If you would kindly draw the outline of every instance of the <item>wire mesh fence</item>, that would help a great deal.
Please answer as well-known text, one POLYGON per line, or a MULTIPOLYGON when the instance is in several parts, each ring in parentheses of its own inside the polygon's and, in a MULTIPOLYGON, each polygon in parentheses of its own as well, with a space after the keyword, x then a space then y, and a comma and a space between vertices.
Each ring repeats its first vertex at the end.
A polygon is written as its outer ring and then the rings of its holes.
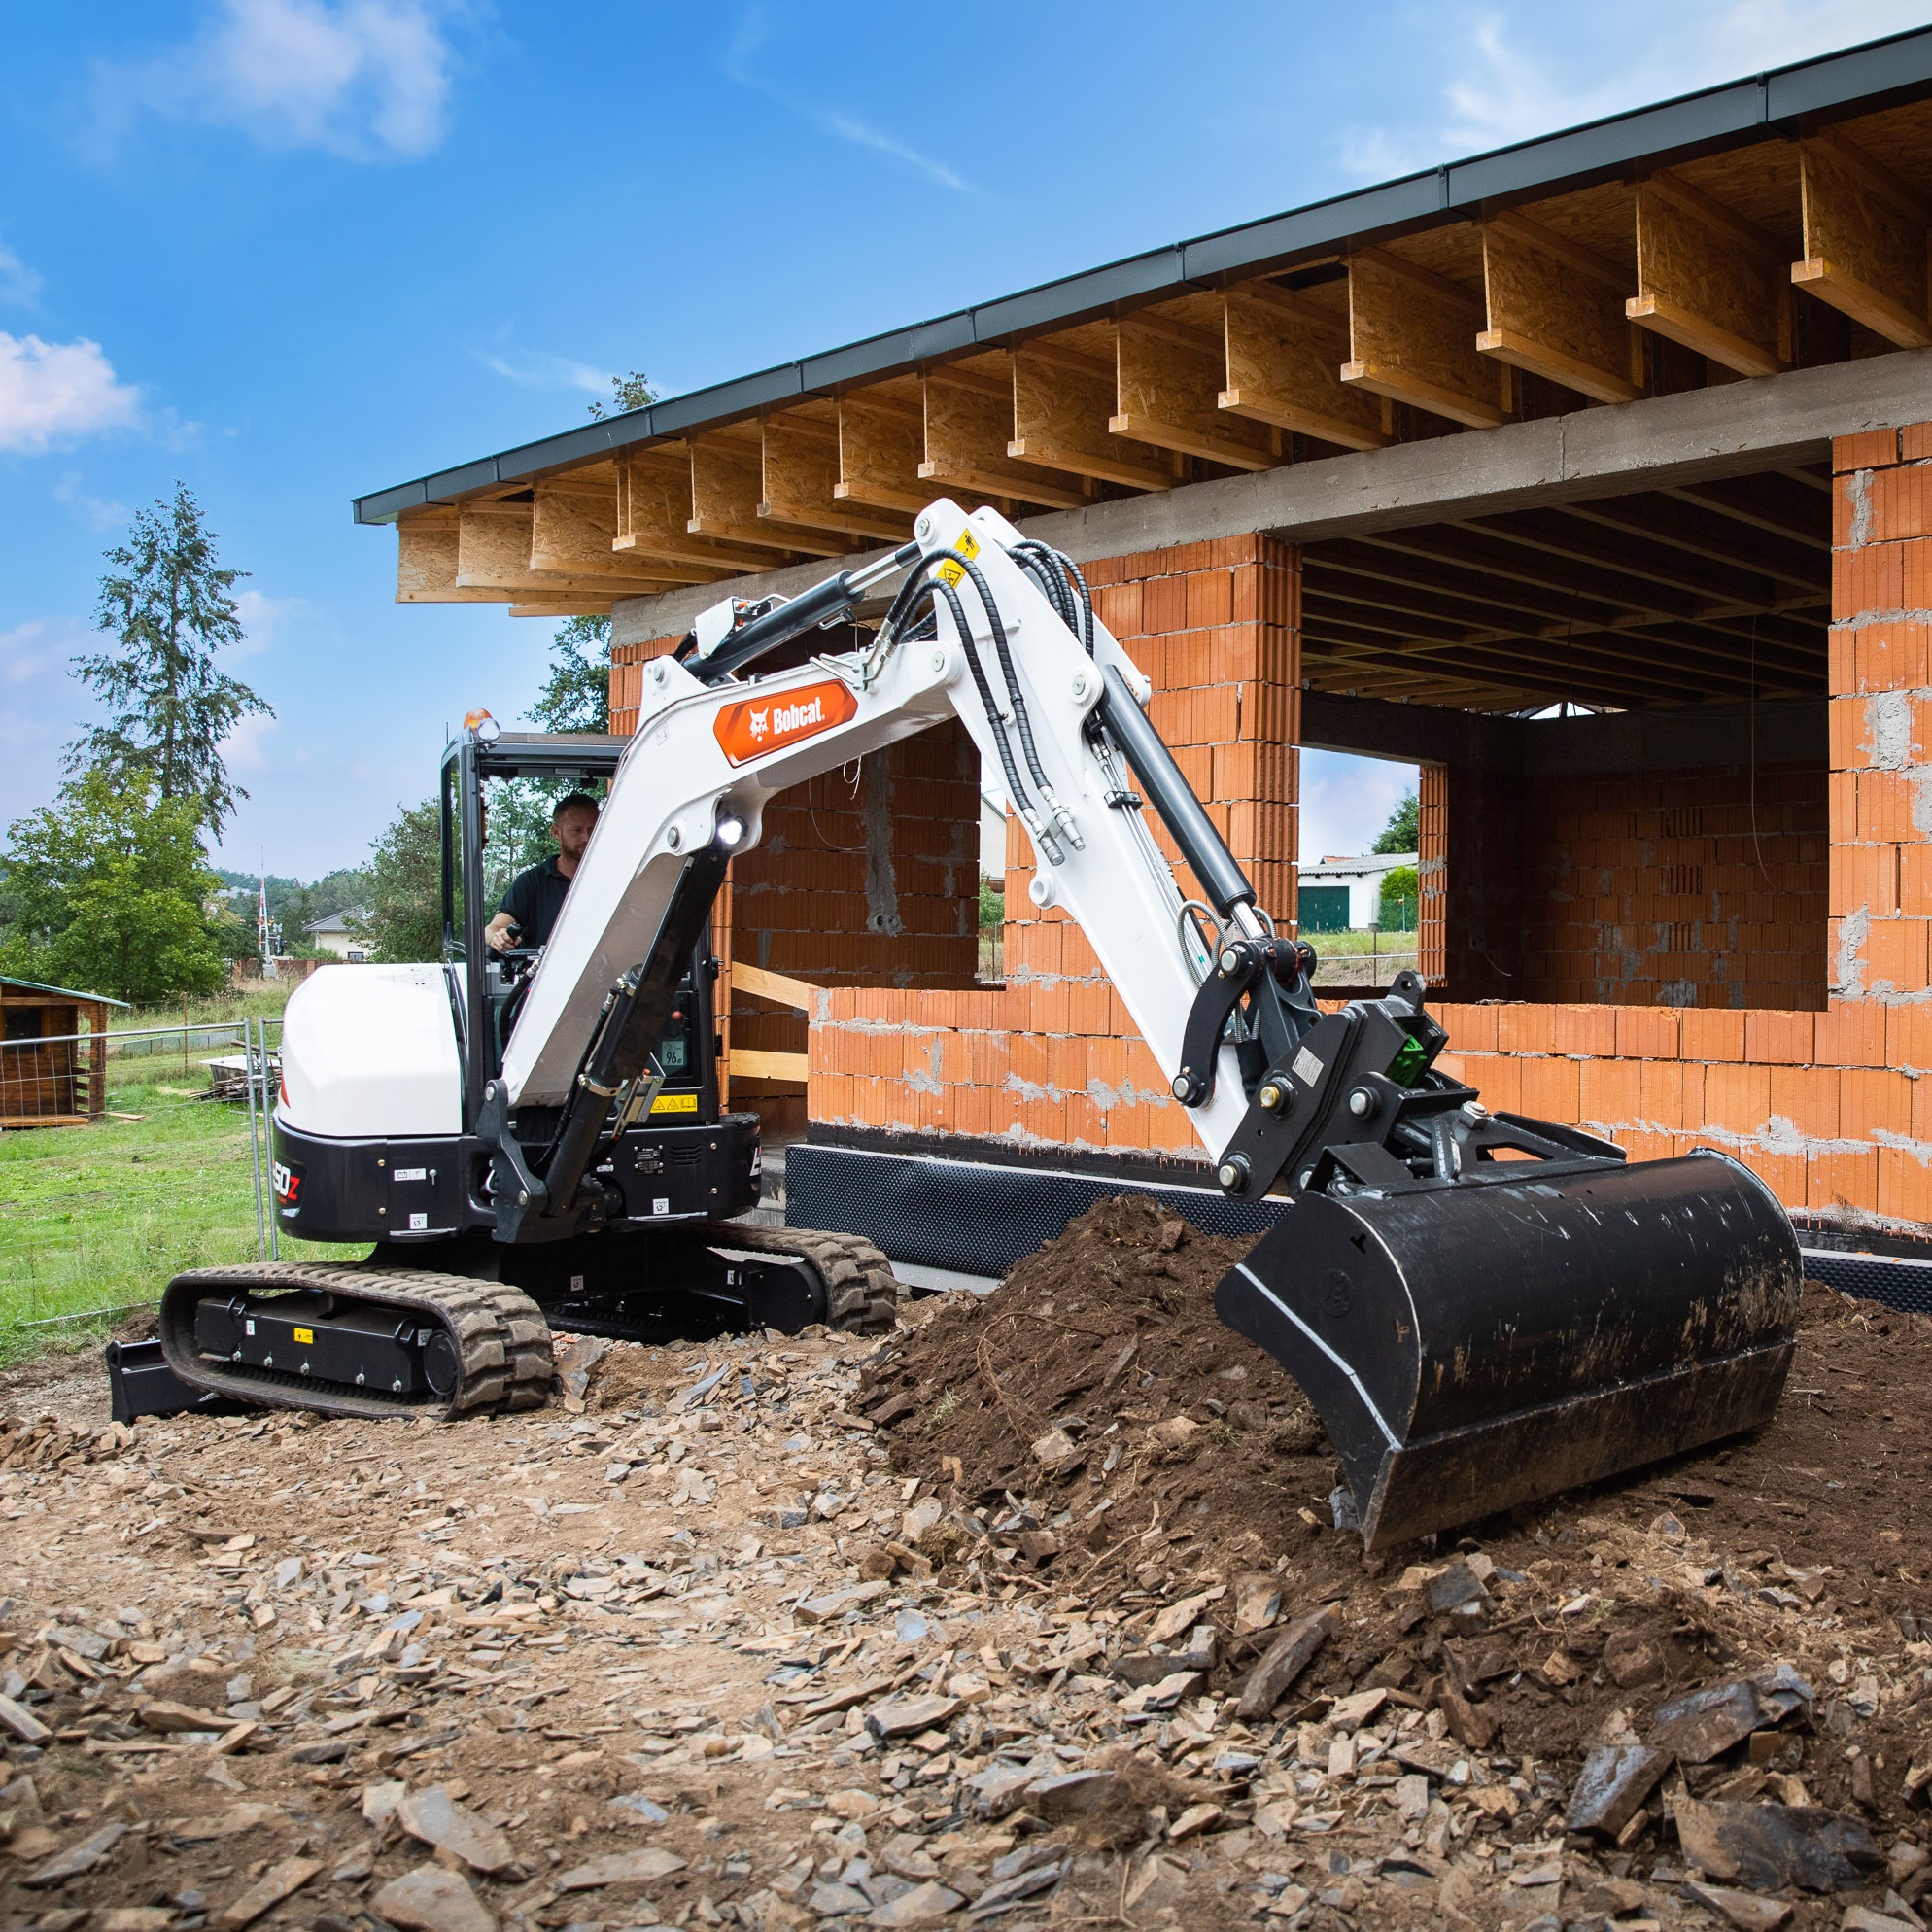
POLYGON ((84 1333, 155 1299, 169 1276, 186 1266, 245 1260, 276 1253, 268 1125, 279 1077, 279 1017, 243 1016, 0 1043, 0 1361, 44 1345, 48 1328, 69 1326, 84 1333))

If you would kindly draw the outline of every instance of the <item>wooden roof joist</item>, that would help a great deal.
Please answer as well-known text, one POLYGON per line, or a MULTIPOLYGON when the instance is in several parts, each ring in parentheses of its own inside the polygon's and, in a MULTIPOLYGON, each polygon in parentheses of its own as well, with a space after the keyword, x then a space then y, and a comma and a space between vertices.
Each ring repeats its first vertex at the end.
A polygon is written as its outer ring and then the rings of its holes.
MULTIPOLYGON (((1425 441, 1932 344, 1932 27, 1143 256, 1046 288, 610 419, 359 500, 358 520, 400 525, 399 598, 596 607, 667 585, 718 582, 903 540, 915 511, 940 493, 994 502, 1020 518, 1425 441)), ((1596 573, 1588 596, 1626 571, 1664 589, 1769 607, 1748 577, 1798 588, 1829 541, 1821 476, 1805 472, 1672 486, 1604 513, 1574 505, 1490 534, 1570 556, 1596 573)))

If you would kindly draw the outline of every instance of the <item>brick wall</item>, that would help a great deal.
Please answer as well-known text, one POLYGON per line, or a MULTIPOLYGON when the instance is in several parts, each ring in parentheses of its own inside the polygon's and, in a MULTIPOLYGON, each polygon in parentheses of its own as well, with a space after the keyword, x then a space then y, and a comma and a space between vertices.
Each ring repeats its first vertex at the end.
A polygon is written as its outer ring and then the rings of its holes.
MULTIPOLYGON (((1915 1224, 1932 1223, 1932 425, 1843 438, 1835 444, 1835 514, 1830 668, 1831 748, 1826 789, 1829 920, 1816 969, 1828 985, 1823 1010, 1676 1011, 1623 1005, 1450 1005, 1441 1011, 1456 1050, 1450 1059, 1494 1106, 1588 1125, 1616 1139, 1636 1157, 1663 1157, 1703 1144, 1723 1147, 1763 1174, 1787 1206, 1915 1224)), ((1803 879, 1779 875, 1802 908, 1811 906, 1811 833, 1795 820, 1786 827, 1803 879)), ((1747 1000, 1767 989, 1746 981, 1747 1000)))
POLYGON ((1739 765, 1676 773, 1516 776, 1458 767, 1425 766, 1421 785, 1421 971, 1451 997, 1711 1007, 1823 1007, 1826 995, 1824 948, 1828 876, 1827 775, 1822 767, 1739 765))
MULTIPOLYGON (((1021 828, 1009 821, 1003 988, 973 991, 832 991, 811 1027, 811 1110, 813 1121, 891 1130, 949 1133, 1115 1151, 1198 1150, 1190 1121, 1115 995, 1082 931, 1057 910, 1040 914, 1027 896, 1031 847, 1021 828)), ((1101 616, 1156 686, 1151 714, 1268 908, 1285 923, 1292 917, 1297 826, 1298 562, 1294 552, 1258 536, 1111 559, 1087 569, 1101 616)))
POLYGON ((1737 1008, 1824 1006, 1826 990, 1822 941, 1827 914, 1827 782, 1823 768, 1772 766, 1694 772, 1528 778, 1522 791, 1522 981, 1517 996, 1532 1000, 1737 1008))

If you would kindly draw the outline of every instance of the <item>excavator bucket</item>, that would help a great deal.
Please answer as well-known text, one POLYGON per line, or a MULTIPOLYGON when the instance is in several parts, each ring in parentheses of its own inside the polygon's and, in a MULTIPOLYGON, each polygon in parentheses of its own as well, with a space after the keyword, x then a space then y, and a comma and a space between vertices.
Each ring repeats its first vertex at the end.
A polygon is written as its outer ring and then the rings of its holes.
POLYGON ((1303 1194, 1217 1290, 1221 1319, 1275 1356, 1307 1393, 1338 1452, 1367 1548, 1387 1547, 1747 1431, 1769 1419, 1786 1380, 1803 1283, 1795 1234, 1774 1195, 1753 1172, 1721 1153, 1703 1149, 1685 1158, 1562 1170, 1556 1163, 1503 1162, 1451 1185, 1303 1194))

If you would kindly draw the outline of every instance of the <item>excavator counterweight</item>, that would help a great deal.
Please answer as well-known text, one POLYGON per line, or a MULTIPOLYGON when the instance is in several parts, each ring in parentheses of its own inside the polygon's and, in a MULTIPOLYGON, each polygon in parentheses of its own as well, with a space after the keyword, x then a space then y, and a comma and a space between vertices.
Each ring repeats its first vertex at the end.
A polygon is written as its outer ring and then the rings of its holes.
POLYGON ((1223 1192, 1278 1204, 1276 1224, 1217 1291, 1221 1316, 1278 1359, 1309 1394, 1340 1455, 1349 1503, 1370 1546, 1396 1544, 1756 1426, 1772 1413, 1787 1375, 1801 1284, 1795 1236, 1766 1184, 1719 1152, 1630 1165, 1619 1148, 1570 1126, 1494 1112, 1438 1063, 1448 1042, 1412 972, 1380 996, 1326 1011, 1313 989, 1314 951, 1276 926, 1145 712, 1151 685, 1098 618, 1077 568, 999 516, 939 500, 917 518, 914 542, 792 600, 717 605, 674 653, 646 667, 636 736, 604 742, 609 798, 543 952, 498 986, 483 947, 478 771, 508 754, 475 725, 449 756, 460 776, 464 926, 439 967, 325 969, 291 1000, 275 1128, 280 1220, 291 1233, 376 1244, 364 1267, 205 1270, 171 1284, 160 1320, 169 1366, 188 1388, 357 1413, 516 1407, 538 1397, 546 1311, 604 1333, 644 1333, 673 1297, 696 1299, 716 1323, 890 1325, 894 1288, 883 1259, 860 1237, 735 1225, 757 1196, 755 1121, 718 1106, 704 934, 730 859, 757 844, 765 802, 782 790, 953 717, 976 740, 987 784, 1026 829, 1036 860, 1029 895, 1078 922, 1205 1148, 1223 1192), (867 640, 761 676, 760 660, 853 614, 869 590, 898 574, 901 586, 867 640))

